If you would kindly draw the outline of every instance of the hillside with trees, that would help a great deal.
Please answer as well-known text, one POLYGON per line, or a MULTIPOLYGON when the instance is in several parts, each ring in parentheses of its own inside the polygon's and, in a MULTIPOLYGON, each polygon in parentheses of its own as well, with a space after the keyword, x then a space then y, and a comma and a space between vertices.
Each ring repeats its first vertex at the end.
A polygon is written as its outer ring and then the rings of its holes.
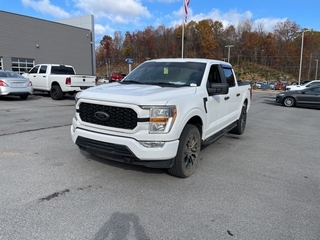
MULTIPOLYGON (((184 51, 183 56, 193 58, 198 57, 215 59, 227 61, 228 55, 230 62, 234 67, 239 79, 248 80, 278 81, 280 80, 292 82, 297 81, 299 73, 301 52, 302 34, 302 30, 298 24, 290 20, 277 23, 272 32, 265 32, 263 24, 255 25, 249 20, 244 20, 236 26, 224 26, 221 22, 208 19, 197 22, 191 20, 184 28, 184 51)), ((161 24, 158 28, 148 27, 142 31, 129 32, 123 33, 118 31, 114 33, 113 37, 109 36, 105 36, 101 39, 100 44, 96 49, 97 76, 108 76, 111 71, 119 71, 124 73, 128 73, 128 66, 125 62, 125 58, 133 58, 135 61, 133 68, 147 59, 174 57, 174 58, 181 57, 182 45, 182 25, 169 28, 161 24)), ((303 62, 301 70, 301 79, 306 80, 311 79, 315 79, 317 68, 318 59, 320 59, 320 32, 312 30, 304 32, 303 62)))

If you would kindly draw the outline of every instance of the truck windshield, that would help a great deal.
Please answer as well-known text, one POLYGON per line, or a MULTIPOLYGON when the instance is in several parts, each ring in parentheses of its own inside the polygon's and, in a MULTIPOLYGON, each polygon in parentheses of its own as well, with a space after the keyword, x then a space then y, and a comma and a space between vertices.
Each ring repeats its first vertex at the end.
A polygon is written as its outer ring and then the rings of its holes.
POLYGON ((129 74, 126 77, 121 83, 126 84, 134 83, 137 84, 150 84, 164 86, 170 86, 174 87, 185 86, 199 86, 201 83, 206 64, 197 62, 154 62, 146 62, 142 64, 135 69, 129 74))

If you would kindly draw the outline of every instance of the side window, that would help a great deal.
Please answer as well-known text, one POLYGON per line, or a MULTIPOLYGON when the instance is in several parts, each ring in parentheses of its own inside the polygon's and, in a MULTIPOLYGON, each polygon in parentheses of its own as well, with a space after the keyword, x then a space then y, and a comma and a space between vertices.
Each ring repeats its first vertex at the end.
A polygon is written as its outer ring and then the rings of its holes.
POLYGON ((43 73, 42 74, 46 73, 47 67, 48 66, 42 65, 41 65, 39 73, 43 73))
POLYGON ((39 66, 36 66, 30 70, 30 73, 37 73, 39 68, 39 66))
POLYGON ((221 79, 218 67, 217 65, 212 65, 210 69, 210 71, 208 77, 207 85, 208 87, 212 85, 210 84, 217 83, 221 83, 221 79))
POLYGON ((313 89, 313 92, 318 93, 320 93, 320 87, 317 87, 313 89))
POLYGON ((314 82, 309 85, 311 86, 315 86, 320 85, 320 82, 314 82))
POLYGON ((235 85, 235 80, 233 72, 231 68, 223 68, 224 73, 226 78, 226 80, 229 85, 229 87, 234 87, 235 85))

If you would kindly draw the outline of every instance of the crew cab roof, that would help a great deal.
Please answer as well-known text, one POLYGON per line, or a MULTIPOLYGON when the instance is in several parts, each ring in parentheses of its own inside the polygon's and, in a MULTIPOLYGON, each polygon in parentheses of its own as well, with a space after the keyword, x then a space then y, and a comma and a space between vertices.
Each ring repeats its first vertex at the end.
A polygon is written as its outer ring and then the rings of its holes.
POLYGON ((232 67, 230 63, 219 60, 210 59, 200 58, 161 58, 159 59, 152 59, 147 61, 150 62, 195 62, 204 63, 209 64, 207 63, 214 64, 218 64, 223 65, 227 67, 232 67))

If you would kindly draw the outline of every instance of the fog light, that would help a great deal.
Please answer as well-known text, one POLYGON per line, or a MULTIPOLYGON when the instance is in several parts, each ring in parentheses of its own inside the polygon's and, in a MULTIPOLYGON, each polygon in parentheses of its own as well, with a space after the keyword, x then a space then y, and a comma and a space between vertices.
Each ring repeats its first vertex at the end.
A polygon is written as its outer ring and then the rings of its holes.
POLYGON ((71 131, 74 133, 76 129, 72 124, 71 129, 71 131))
POLYGON ((161 148, 163 147, 165 142, 139 142, 143 147, 148 148, 161 148))

